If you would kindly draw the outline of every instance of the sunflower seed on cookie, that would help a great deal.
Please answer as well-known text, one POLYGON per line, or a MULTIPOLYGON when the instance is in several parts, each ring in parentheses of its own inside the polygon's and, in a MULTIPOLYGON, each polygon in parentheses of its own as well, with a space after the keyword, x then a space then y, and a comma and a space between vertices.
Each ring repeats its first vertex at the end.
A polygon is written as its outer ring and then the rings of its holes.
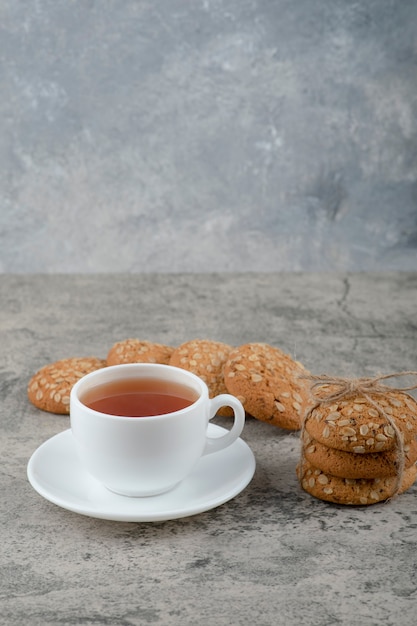
POLYGON ((63 359, 44 366, 36 372, 29 382, 27 391, 29 400, 38 408, 46 411, 58 414, 69 414, 70 398, 70 393, 73 386, 77 381, 85 375, 93 371, 106 367, 107 363, 105 360, 94 357, 73 357, 71 358, 63 359))
POLYGON ((158 343, 134 338, 130 338, 115 343, 110 349, 107 355, 107 361, 108 365, 112 365, 143 362, 146 363, 153 363, 168 364, 174 349, 173 347, 158 343))
POLYGON ((226 387, 230 393, 238 397, 241 401, 246 411, 255 418, 285 429, 294 430, 300 429, 303 415, 309 401, 309 387, 306 381, 300 377, 308 374, 304 366, 279 349, 264 343, 248 343, 234 349, 230 353, 224 367, 224 378, 226 387))

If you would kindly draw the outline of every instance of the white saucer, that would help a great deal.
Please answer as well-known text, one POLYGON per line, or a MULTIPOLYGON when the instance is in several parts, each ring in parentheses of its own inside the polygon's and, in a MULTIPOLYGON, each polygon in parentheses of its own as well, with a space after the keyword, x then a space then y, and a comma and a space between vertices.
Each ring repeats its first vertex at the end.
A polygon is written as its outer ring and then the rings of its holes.
MULTIPOLYGON (((109 491, 84 470, 78 459, 71 430, 66 430, 43 443, 33 454, 28 463, 27 472, 29 481, 35 490, 47 500, 63 508, 86 516, 117 521, 142 522, 167 520, 184 517, 203 512, 216 507, 235 497, 250 483, 255 470, 255 461, 253 453, 243 440, 239 439, 226 449, 201 458, 191 475, 169 492, 158 496, 137 498, 118 495, 109 491)), ((224 435, 225 429, 213 424, 209 424, 208 433, 211 437, 224 435)))

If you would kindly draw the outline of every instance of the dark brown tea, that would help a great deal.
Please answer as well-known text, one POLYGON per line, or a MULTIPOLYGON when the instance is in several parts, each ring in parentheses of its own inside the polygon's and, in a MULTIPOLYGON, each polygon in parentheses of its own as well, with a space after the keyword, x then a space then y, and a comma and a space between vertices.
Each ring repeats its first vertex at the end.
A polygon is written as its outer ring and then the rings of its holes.
POLYGON ((177 411, 193 404, 198 398, 198 393, 189 387, 172 381, 164 381, 157 379, 148 378, 144 379, 124 379, 115 381, 97 386, 85 392, 80 399, 88 407, 96 411, 108 414, 129 417, 140 417, 160 415, 177 411))

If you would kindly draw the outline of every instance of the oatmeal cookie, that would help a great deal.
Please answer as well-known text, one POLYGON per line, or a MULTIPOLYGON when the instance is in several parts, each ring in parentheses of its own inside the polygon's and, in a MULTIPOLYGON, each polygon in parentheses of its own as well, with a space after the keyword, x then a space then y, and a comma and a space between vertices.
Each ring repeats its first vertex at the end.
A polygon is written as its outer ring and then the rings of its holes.
POLYGON ((415 437, 417 433, 417 402, 410 396, 401 392, 393 390, 383 394, 368 394, 375 404, 370 404, 366 398, 359 395, 346 396, 342 399, 332 403, 324 403, 311 411, 306 420, 305 428, 312 438, 328 447, 359 454, 392 450, 396 448, 397 443, 394 429, 383 414, 377 407, 378 406, 395 421, 403 436, 405 444, 409 444, 415 437))
MULTIPOLYGON (((334 449, 325 446, 312 438, 304 431, 303 452, 304 456, 310 463, 323 472, 339 477, 356 479, 363 478, 369 479, 373 478, 395 476, 399 470, 398 455, 395 449, 382 452, 359 454, 334 449)), ((405 463, 406 469, 412 466, 417 460, 417 441, 404 445, 405 463)))
MULTIPOLYGON (((356 479, 337 477, 322 471, 305 459, 297 467, 297 475, 303 489, 311 495, 322 500, 339 504, 350 505, 370 505, 390 498, 394 493, 396 482, 395 476, 366 479, 362 478, 356 479)), ((417 476, 417 466, 414 464, 404 471, 399 493, 402 493, 411 487, 417 476)))
POLYGON ((107 361, 108 365, 112 365, 141 362, 148 363, 153 363, 168 364, 174 348, 163 344, 132 338, 131 338, 115 343, 110 349, 107 356, 107 361))
POLYGON ((264 343, 248 343, 232 350, 225 364, 224 371, 224 378, 226 386, 229 392, 239 398, 247 412, 255 418, 285 429, 294 430, 300 429, 302 418, 309 402, 309 384, 299 376, 309 374, 302 364, 294 360, 288 355, 276 348, 264 343))
POLYGON ((29 400, 38 408, 46 411, 58 414, 69 414, 70 398, 70 393, 73 386, 77 381, 85 375, 91 372, 104 367, 107 365, 105 360, 94 357, 74 357, 65 359, 43 366, 30 380, 27 391, 29 400))
MULTIPOLYGON (((211 398, 220 394, 228 393, 224 381, 223 370, 224 364, 232 348, 227 344, 221 342, 205 339, 196 339, 186 342, 177 347, 173 352, 170 361, 170 365, 185 369, 197 375, 207 384, 211 398)), ((220 415, 230 416, 234 414, 230 407, 222 407, 219 411, 220 415)))

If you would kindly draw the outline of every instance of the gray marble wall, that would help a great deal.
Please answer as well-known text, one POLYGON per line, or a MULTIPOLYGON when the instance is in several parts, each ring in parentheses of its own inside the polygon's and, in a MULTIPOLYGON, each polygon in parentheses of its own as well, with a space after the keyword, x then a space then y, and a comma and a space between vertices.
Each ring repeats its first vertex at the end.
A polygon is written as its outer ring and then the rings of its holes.
POLYGON ((283 270, 417 270, 417 0, 0 0, 0 272, 41 272, 283 270))

